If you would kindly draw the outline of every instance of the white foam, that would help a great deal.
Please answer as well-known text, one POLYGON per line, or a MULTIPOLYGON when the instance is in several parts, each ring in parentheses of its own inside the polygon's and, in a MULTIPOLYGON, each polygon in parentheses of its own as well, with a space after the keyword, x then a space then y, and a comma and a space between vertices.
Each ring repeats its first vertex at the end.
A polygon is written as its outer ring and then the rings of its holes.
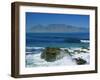
POLYGON ((44 49, 44 47, 26 47, 26 49, 44 49))
MULTIPOLYGON (((73 61, 71 57, 69 55, 64 57, 63 58, 53 62, 48 62, 43 59, 42 60, 40 56, 42 55, 40 54, 35 54, 31 55, 31 54, 27 56, 26 57, 27 62, 32 63, 33 61, 33 64, 37 65, 38 66, 56 66, 61 65, 59 66, 66 65, 78 65, 74 62, 76 61, 73 61), (31 61, 32 62, 30 62, 30 61, 31 61)), ((31 66, 32 66, 32 65, 31 64, 31 66)), ((33 65, 33 66, 34 66, 35 65, 33 65)))
MULTIPOLYGON (((32 66, 30 67, 34 66, 35 63, 35 66, 39 67, 48 66, 62 66, 63 65, 64 66, 69 65, 67 66, 72 65, 77 65, 75 61, 76 60, 72 60, 75 58, 79 58, 79 57, 87 61, 87 63, 90 63, 90 55, 87 51, 87 53, 82 52, 84 53, 78 54, 73 54, 72 56, 66 54, 66 52, 66 51, 63 50, 65 49, 69 49, 67 48, 62 48, 61 47, 62 51, 60 51, 64 53, 67 55, 61 59, 57 60, 53 62, 48 62, 43 59, 41 59, 41 53, 43 52, 41 52, 38 54, 30 54, 27 56, 26 54, 26 58, 27 62, 32 63, 31 65, 27 65, 28 67, 32 66)), ((74 48, 72 48, 68 50, 72 50, 73 52, 74 48)), ((77 48, 77 49, 81 49, 82 48, 77 48)), ((74 49, 76 50, 76 48, 74 49)))
POLYGON ((83 43, 89 43, 91 41, 87 40, 79 40, 83 43))

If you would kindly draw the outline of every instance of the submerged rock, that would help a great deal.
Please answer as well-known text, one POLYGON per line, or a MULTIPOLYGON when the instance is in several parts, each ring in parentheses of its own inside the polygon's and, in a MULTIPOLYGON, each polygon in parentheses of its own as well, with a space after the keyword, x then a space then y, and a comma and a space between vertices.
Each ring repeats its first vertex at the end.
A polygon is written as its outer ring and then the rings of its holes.
POLYGON ((41 58, 46 60, 48 62, 52 62, 60 59, 64 57, 66 54, 63 52, 62 51, 60 48, 50 48, 49 47, 45 48, 45 49, 41 55, 41 58))

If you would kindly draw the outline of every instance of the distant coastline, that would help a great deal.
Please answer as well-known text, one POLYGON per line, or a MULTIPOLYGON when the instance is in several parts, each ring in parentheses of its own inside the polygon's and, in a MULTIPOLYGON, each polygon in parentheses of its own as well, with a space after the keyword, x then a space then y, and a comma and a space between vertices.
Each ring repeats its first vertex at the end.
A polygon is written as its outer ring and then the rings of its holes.
POLYGON ((63 33, 66 32, 64 33, 68 32, 66 33, 71 32, 89 32, 89 28, 79 27, 71 25, 61 24, 49 24, 45 26, 41 24, 38 24, 34 26, 29 29, 29 32, 31 32, 35 33, 33 32, 40 33, 38 32, 43 33, 59 33, 57 32, 62 33, 63 33))

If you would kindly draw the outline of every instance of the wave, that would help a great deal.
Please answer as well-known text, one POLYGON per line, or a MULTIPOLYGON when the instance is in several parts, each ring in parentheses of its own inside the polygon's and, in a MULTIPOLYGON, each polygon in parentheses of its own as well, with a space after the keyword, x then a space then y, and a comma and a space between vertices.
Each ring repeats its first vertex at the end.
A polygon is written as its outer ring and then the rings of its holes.
POLYGON ((72 60, 70 56, 66 56, 63 58, 59 60, 52 62, 48 62, 43 59, 42 60, 40 56, 42 55, 40 54, 34 54, 32 55, 27 55, 26 58, 26 67, 40 67, 41 65, 41 67, 45 66, 49 67, 50 66, 56 66, 60 65, 58 66, 67 65, 78 65, 75 63, 76 62, 72 60))
POLYGON ((46 48, 42 47, 26 47, 26 54, 36 54, 41 52, 46 48))
POLYGON ((89 43, 91 41, 87 40, 80 40, 81 43, 89 43))
POLYGON ((49 39, 45 38, 41 38, 39 39, 28 39, 27 38, 26 43, 37 43, 41 42, 46 43, 50 42, 51 43, 75 43, 88 42, 86 40, 82 40, 79 38, 62 38, 56 39, 58 38, 49 39))
POLYGON ((44 49, 44 47, 26 47, 26 49, 44 49))
MULTIPOLYGON (((58 66, 69 65, 67 66, 72 65, 77 65, 74 59, 75 58, 81 57, 83 59, 87 61, 87 64, 91 63, 90 62, 90 57, 89 53, 73 54, 75 55, 72 56, 68 55, 68 54, 61 59, 57 60, 53 62, 48 62, 43 59, 41 59, 41 53, 37 54, 32 54, 26 55, 26 67, 39 67, 48 66, 46 67, 53 66, 58 66)), ((64 49, 63 47, 62 49, 64 49)), ((64 51, 63 50, 63 52, 64 52, 64 51)))

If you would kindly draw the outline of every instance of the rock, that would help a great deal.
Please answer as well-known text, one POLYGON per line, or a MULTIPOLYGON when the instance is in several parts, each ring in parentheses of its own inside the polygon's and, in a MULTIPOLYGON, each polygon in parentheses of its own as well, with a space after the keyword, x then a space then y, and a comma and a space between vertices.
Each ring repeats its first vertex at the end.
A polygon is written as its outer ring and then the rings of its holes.
POLYGON ((80 58, 75 58, 77 64, 80 65, 88 63, 87 62, 87 61, 84 60, 80 58))
POLYGON ((59 49, 61 48, 50 48, 49 47, 45 48, 45 49, 41 55, 41 58, 46 60, 48 62, 52 62, 60 59, 64 57, 65 55, 66 54, 59 49))

